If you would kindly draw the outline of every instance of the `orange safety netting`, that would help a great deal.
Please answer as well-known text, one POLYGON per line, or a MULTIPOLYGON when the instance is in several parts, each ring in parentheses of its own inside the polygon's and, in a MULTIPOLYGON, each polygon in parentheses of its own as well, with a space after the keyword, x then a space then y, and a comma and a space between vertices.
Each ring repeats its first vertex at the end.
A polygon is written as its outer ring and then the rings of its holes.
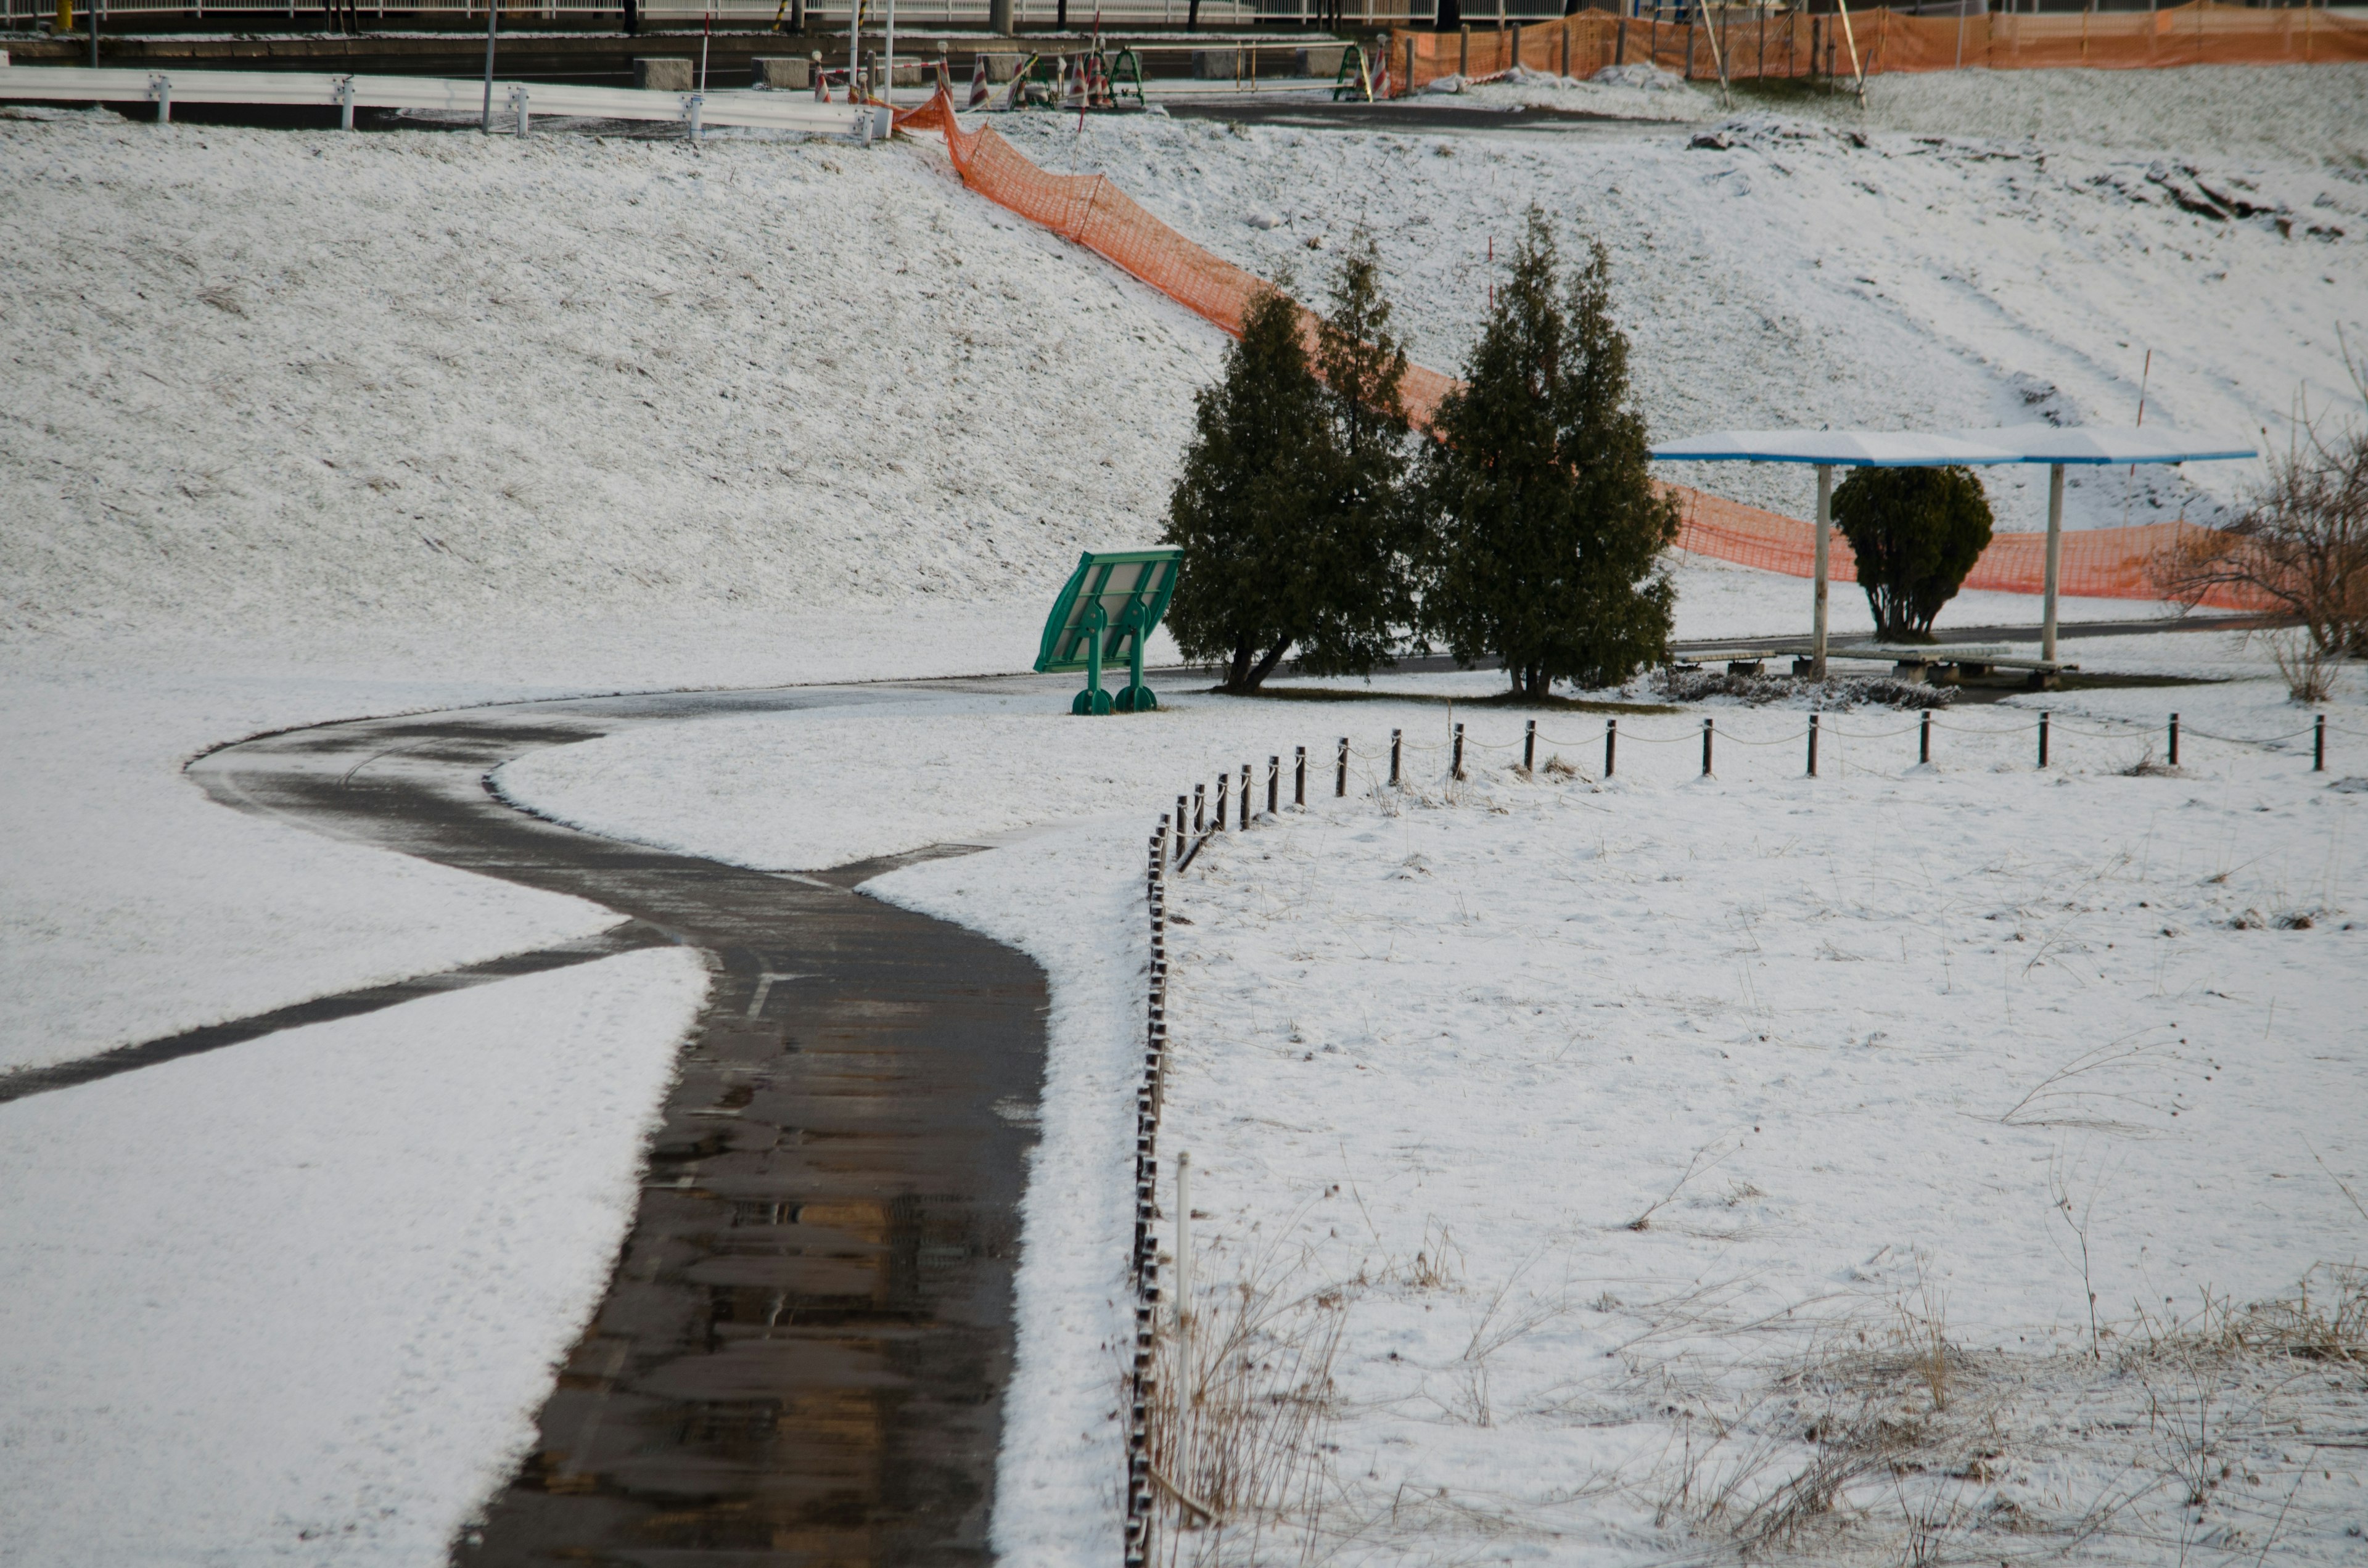
MULTIPOLYGON (((1238 336, 1247 306, 1265 282, 1180 234, 1099 175, 1064 176, 1040 168, 987 125, 967 131, 959 125, 951 96, 941 87, 928 104, 895 114, 897 127, 943 132, 954 167, 968 188, 1091 251, 1226 331, 1238 336)), ((1668 486, 1682 508, 1679 549, 1804 578, 1814 574, 1814 524, 1679 485, 1668 486)), ((2149 585, 2152 560, 2201 528, 2175 523, 2065 534, 2059 591, 2067 596, 2154 599, 2162 596, 2149 585)), ((2001 534, 1984 552, 1964 586, 2036 594, 2044 585, 2044 537, 2036 534, 2001 534)), ((1426 429, 1441 398, 1457 385, 1452 377, 1410 365, 1401 389, 1407 414, 1417 427, 1426 429)), ((1854 581, 1854 562, 1838 533, 1831 540, 1828 574, 1836 581, 1854 581)), ((2249 603, 2216 593, 2200 602, 2227 608, 2255 608, 2249 603)))
POLYGON ((1768 77, 1836 76, 1954 69, 2126 68, 2368 61, 2368 17, 2332 15, 2319 6, 2258 8, 2197 2, 2151 12, 1915 16, 1881 8, 1807 15, 1796 10, 1771 17, 1741 14, 1744 8, 1702 8, 1692 22, 1674 23, 1588 11, 1560 19, 1454 32, 1394 29, 1387 49, 1387 90, 1400 96, 1448 76, 1486 79, 1514 68, 1585 78, 1613 63, 1648 63, 1695 79, 1768 77))

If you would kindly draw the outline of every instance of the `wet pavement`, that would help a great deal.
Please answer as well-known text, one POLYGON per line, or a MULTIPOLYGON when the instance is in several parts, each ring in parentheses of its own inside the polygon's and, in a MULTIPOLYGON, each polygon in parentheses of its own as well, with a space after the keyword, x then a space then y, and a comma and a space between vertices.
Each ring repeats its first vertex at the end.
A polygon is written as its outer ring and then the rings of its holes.
POLYGON ((513 756, 646 722, 846 702, 853 693, 801 690, 648 696, 507 706, 326 725, 247 741, 199 758, 189 774, 222 802, 503 880, 593 900, 641 923, 632 940, 675 941, 701 950, 715 976, 654 1140, 638 1210, 604 1301, 562 1368, 529 1460, 452 1552, 459 1564, 767 1564, 807 1568, 986 1562, 1003 1392, 1010 1371, 1019 1212, 1042 1073, 1045 979, 1030 960, 976 934, 856 893, 868 877, 958 846, 807 875, 765 873, 606 839, 511 810, 492 797, 484 777, 513 756))

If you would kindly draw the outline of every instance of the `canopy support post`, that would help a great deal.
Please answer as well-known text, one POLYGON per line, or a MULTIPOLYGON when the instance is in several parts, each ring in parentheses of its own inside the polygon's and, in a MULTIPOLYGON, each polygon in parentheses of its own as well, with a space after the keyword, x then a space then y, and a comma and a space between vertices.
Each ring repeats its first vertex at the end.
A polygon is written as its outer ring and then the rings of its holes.
POLYGON ((1816 508, 1813 639, 1811 657, 1811 678, 1821 683, 1827 678, 1829 544, 1832 518, 1832 464, 1816 464, 1816 508))
POLYGON ((2049 505, 2044 559, 2042 661, 2052 664, 2057 657, 2057 605, 2060 576, 2061 538, 2066 466, 2060 462, 2050 464, 2049 505))

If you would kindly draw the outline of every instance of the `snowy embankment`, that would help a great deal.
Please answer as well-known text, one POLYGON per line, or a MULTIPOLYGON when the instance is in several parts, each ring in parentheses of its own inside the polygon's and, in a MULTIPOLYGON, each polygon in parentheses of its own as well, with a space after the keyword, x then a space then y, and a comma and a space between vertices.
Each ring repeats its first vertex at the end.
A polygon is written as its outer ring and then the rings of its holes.
POLYGON ((1728 1477, 1757 1497, 1818 1451, 1800 1436, 1842 1383, 1776 1391, 1813 1363, 1922 1422, 1937 1455, 1977 1410, 1999 1434, 1941 1503, 2039 1534, 2143 1489, 2115 1529, 2260 1545, 2290 1496, 2280 1549, 2338 1554, 2361 1468, 2308 1438, 2359 1418, 2358 1393, 2227 1366, 2207 1393, 2239 1410, 2225 1452, 2257 1476, 2184 1526, 2168 1485, 2181 1451, 2142 1435, 2147 1394, 2194 1417, 2185 1371, 2112 1358, 2141 1327, 2279 1297, 2359 1258, 2362 1080, 2350 1024, 2368 1002, 2358 890, 2368 883, 2368 796, 2329 785, 2368 770, 2358 679, 2338 698, 2332 773, 2318 775, 2256 643, 2203 636, 2131 640, 2117 656, 2238 676, 2228 685, 2060 694, 1940 714, 1933 768, 1917 767, 1914 718, 1878 709, 1827 716, 1818 781, 1800 778, 1804 712, 1727 705, 1623 713, 1618 778, 1602 785, 1600 713, 1543 714, 1539 777, 1513 775, 1520 712, 1439 699, 1496 677, 1400 677, 1372 699, 1243 702, 1193 694, 1080 737, 1052 699, 945 698, 897 717, 810 712, 587 743, 510 766, 502 787, 536 808, 624 835, 781 868, 970 822, 1022 828, 999 848, 894 872, 869 891, 989 931, 1044 962, 1056 996, 1042 1145, 1027 1202, 1020 1332, 996 1540, 1015 1561, 1085 1563, 1112 1546, 1128 1145, 1140 1026, 1142 837, 1175 790, 1250 760, 1310 753, 1312 812, 1217 840, 1171 892, 1175 1040, 1162 1166, 1193 1153, 1201 1278, 1212 1292, 1287 1264, 1287 1293, 1345 1301, 1329 1519, 1384 1561, 1425 1561, 1493 1542, 1549 1561, 1580 1548, 1641 1562, 1727 1527, 1673 1495, 1728 1477), (1958 1415, 1942 1423, 1839 1347, 1862 1330, 1893 1364, 1903 1330, 1941 1336, 1958 1415), (1332 800, 1331 738, 1348 733, 1360 752, 1349 801, 1332 800), (2183 710, 2182 773, 2126 771, 2162 757, 2161 719, 2183 710), (1407 732, 1408 790, 1378 787, 1390 728, 1407 732), (855 788, 799 797, 793 779, 821 755, 855 788), (1452 721, 1468 723, 1470 782, 1442 779, 1452 721), (2051 769, 2032 767, 2032 705, 2055 710, 2051 769), (1717 778, 1698 779, 1702 715, 1718 722, 1717 778), (898 782, 958 806, 942 820, 897 795, 898 782))
MULTIPOLYGON (((2284 439, 2298 392, 2319 409, 2351 397, 2336 329, 2368 342, 2367 66, 2197 72, 2008 73, 1881 79, 1867 119, 1824 100, 1758 108, 1742 97, 1711 147, 1690 144, 1705 128, 1641 125, 1543 135, 1358 134, 1150 119, 1023 122, 1008 133, 1040 163, 1103 173, 1200 243, 1263 277, 1292 271, 1311 296, 1335 250, 1370 231, 1416 360, 1453 372, 1487 309, 1491 252, 1512 244, 1530 202, 1608 248, 1640 401, 1656 438, 1721 428, 1816 425, 1947 428, 2030 420, 2129 424, 2145 394, 2147 423, 2284 439), (2258 211, 2243 219, 2200 216, 2207 189, 2258 211)), ((2186 471, 2075 471, 2066 495, 2068 527, 2220 518, 2251 465, 2213 463, 2186 471)), ((1692 465, 1667 476, 1803 517, 1814 504, 1809 475, 1799 468, 1692 465)), ((2002 528, 2044 526, 2045 472, 2006 468, 1985 472, 2002 528)))

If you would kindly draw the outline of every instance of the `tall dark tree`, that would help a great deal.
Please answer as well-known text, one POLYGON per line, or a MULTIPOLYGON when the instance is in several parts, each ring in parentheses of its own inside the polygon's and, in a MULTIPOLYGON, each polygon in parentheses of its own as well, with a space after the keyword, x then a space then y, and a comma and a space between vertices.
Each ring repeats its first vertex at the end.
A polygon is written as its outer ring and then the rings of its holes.
POLYGON ((1954 596, 1991 538, 1993 518, 1985 493, 1969 469, 1954 466, 1937 468, 1861 468, 1847 476, 1832 495, 1833 519, 1856 556, 1857 574, 1883 638, 1928 641, 1936 614, 1954 596))
POLYGON ((1392 309, 1381 292, 1378 252, 1370 238, 1346 253, 1331 282, 1326 317, 1317 325, 1316 357, 1326 428, 1322 458, 1327 465, 1319 509, 1300 558, 1308 575, 1305 620, 1298 635, 1302 666, 1315 674, 1364 674, 1386 661, 1416 615, 1415 578, 1417 517, 1407 497, 1412 455, 1401 390, 1408 361, 1403 343, 1388 331, 1392 309))
POLYGON ((1408 439, 1398 392, 1407 358, 1387 330, 1389 307, 1380 295, 1377 262, 1370 244, 1347 258, 1333 282, 1329 315, 1315 324, 1315 361, 1307 357, 1307 314, 1281 292, 1265 292, 1248 308, 1241 339, 1227 350, 1221 380, 1197 396, 1194 435, 1171 498, 1167 540, 1185 551, 1167 621, 1188 657, 1222 662, 1228 691, 1255 691, 1295 646, 1305 668, 1321 674, 1363 672, 1386 658, 1414 611, 1410 511, 1405 500, 1408 439))
POLYGON ((1427 453, 1424 486, 1434 551, 1423 599, 1423 621, 1462 662, 1500 656, 1518 693, 1542 699, 1557 677, 1588 687, 1613 685, 1665 656, 1675 592, 1656 563, 1678 531, 1678 507, 1652 481, 1643 419, 1629 403, 1626 340, 1610 315, 1608 256, 1600 244, 1565 279, 1546 216, 1534 206, 1487 321, 1465 367, 1465 384, 1442 399, 1432 426, 1439 442, 1427 453))

